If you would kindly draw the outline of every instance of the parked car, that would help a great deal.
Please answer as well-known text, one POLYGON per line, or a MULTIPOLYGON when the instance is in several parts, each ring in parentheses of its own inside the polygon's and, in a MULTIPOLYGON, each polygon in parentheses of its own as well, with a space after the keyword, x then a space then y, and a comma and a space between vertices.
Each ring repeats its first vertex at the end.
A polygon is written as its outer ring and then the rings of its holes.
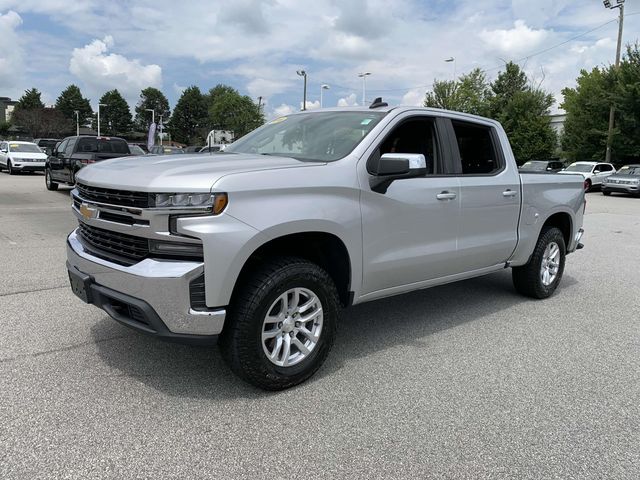
POLYGON ((584 187, 587 192, 595 188, 601 186, 605 178, 615 173, 615 169, 613 165, 609 163, 589 162, 582 161, 573 163, 558 173, 565 174, 581 174, 584 179, 584 187))
POLYGON ((547 161, 531 160, 533 161, 528 161, 519 167, 519 171, 524 173, 541 172, 553 172, 553 173, 561 171, 564 167, 563 162, 559 161, 547 161))
POLYGON ((87 165, 103 160, 131 155, 129 147, 125 140, 117 137, 72 136, 66 138, 57 146, 52 155, 47 158, 45 172, 45 182, 47 190, 57 190, 60 183, 74 185, 77 172, 87 165))
POLYGON ((199 153, 203 146, 199 145, 201 146, 189 146, 184 148, 184 153, 199 153))
POLYGON ((607 196, 613 192, 630 194, 636 196, 640 196, 640 164, 622 166, 616 173, 606 178, 601 187, 602 193, 607 196))
POLYGON ((56 145, 61 139, 45 138, 36 138, 32 142, 39 146, 42 151, 48 155, 52 153, 56 145))
POLYGON ((164 155, 183 154, 185 153, 183 149, 179 147, 171 146, 155 146, 150 149, 150 153, 157 155, 164 155))
POLYGON ((342 307, 513 268, 514 287, 524 295, 540 299, 552 296, 563 276, 566 255, 580 248, 585 200, 582 176, 519 174, 505 131, 495 120, 436 109, 388 106, 378 100, 370 107, 301 112, 273 120, 230 145, 215 163, 204 155, 189 155, 184 158, 131 158, 94 164, 78 172, 71 207, 80 224, 67 238, 67 263, 72 290, 80 299, 101 308, 116 320, 141 332, 181 341, 212 342, 218 335, 224 357, 239 376, 264 389, 277 390, 297 385, 318 370, 332 348, 342 307))
POLYGON ((130 152, 132 155, 141 156, 148 154, 137 144, 128 144, 130 152))
POLYGON ((140 143, 133 142, 128 144, 131 145, 129 146, 134 145, 138 147, 146 153, 149 153, 149 149, 146 143, 140 143))
POLYGON ((43 171, 45 167, 45 161, 47 156, 35 143, 19 141, 4 141, 0 143, 0 171, 5 168, 10 175, 20 172, 24 172, 43 171))
POLYGON ((214 144, 210 146, 201 147, 203 148, 198 152, 201 153, 214 153, 222 151, 225 149, 225 144, 214 144))

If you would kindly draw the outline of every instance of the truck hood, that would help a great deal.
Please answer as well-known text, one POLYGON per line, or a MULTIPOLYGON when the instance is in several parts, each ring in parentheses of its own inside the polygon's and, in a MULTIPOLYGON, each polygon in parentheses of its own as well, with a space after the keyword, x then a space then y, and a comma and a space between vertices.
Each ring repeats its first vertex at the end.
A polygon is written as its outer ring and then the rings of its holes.
POLYGON ((104 188, 153 192, 194 192, 209 191, 215 182, 224 176, 252 171, 320 166, 325 163, 305 162, 286 157, 244 154, 223 153, 210 155, 206 154, 127 157, 102 161, 81 169, 76 176, 79 182, 104 188))

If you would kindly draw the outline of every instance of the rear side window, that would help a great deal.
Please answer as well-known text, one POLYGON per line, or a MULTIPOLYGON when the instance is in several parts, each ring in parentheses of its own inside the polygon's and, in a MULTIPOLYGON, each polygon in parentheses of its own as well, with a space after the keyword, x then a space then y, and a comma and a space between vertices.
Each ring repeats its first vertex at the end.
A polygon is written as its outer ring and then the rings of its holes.
POLYGON ((129 154, 128 144, 123 140, 119 139, 110 139, 102 138, 98 139, 89 137, 90 138, 79 138, 77 152, 82 153, 106 153, 129 154))
POLYGON ((490 174, 498 171, 501 167, 494 144, 491 133, 491 128, 485 126, 462 122, 452 121, 453 126, 461 159, 462 173, 466 175, 481 174, 490 174))
POLYGON ((599 168, 601 172, 606 172, 614 170, 612 169, 614 168, 610 165, 605 164, 601 164, 596 167, 597 168, 599 168))

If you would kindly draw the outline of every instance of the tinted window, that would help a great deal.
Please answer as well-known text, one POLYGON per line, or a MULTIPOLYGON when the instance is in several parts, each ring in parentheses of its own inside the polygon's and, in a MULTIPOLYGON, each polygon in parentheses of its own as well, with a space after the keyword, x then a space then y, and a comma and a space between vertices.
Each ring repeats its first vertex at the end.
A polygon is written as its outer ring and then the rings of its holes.
POLYGON ((65 156, 71 156, 74 151, 74 148, 77 142, 77 138, 70 138, 67 145, 66 146, 64 152, 65 152, 65 156))
POLYGON ((402 122, 391 131, 383 141, 376 152, 373 156, 372 161, 379 159, 381 155, 388 153, 417 154, 421 154, 425 157, 428 174, 433 174, 435 166, 437 149, 435 127, 432 119, 424 118, 414 118, 402 122))
POLYGON ((612 171, 613 169, 612 165, 602 164, 597 167, 598 168, 599 168, 601 172, 605 172, 612 171))
POLYGON ((56 150, 56 153, 64 152, 66 147, 68 143, 68 139, 63 140, 58 146, 56 150))
POLYGON ((88 137, 79 139, 78 142, 77 152, 82 153, 108 153, 129 154, 128 144, 123 140, 119 139, 113 139, 88 137))
POLYGON ((491 134, 491 128, 483 126, 461 122, 452 121, 452 123, 455 133, 460 156, 463 174, 489 174, 499 170, 500 166, 494 146, 491 134))

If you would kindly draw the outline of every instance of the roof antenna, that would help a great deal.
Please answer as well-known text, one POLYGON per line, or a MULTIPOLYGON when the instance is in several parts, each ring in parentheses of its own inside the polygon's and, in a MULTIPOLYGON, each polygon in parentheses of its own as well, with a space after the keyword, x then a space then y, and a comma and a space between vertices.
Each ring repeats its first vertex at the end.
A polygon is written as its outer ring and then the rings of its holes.
POLYGON ((382 97, 376 97, 374 101, 371 104, 369 108, 372 109, 380 107, 384 107, 388 106, 388 103, 382 101, 382 97))

